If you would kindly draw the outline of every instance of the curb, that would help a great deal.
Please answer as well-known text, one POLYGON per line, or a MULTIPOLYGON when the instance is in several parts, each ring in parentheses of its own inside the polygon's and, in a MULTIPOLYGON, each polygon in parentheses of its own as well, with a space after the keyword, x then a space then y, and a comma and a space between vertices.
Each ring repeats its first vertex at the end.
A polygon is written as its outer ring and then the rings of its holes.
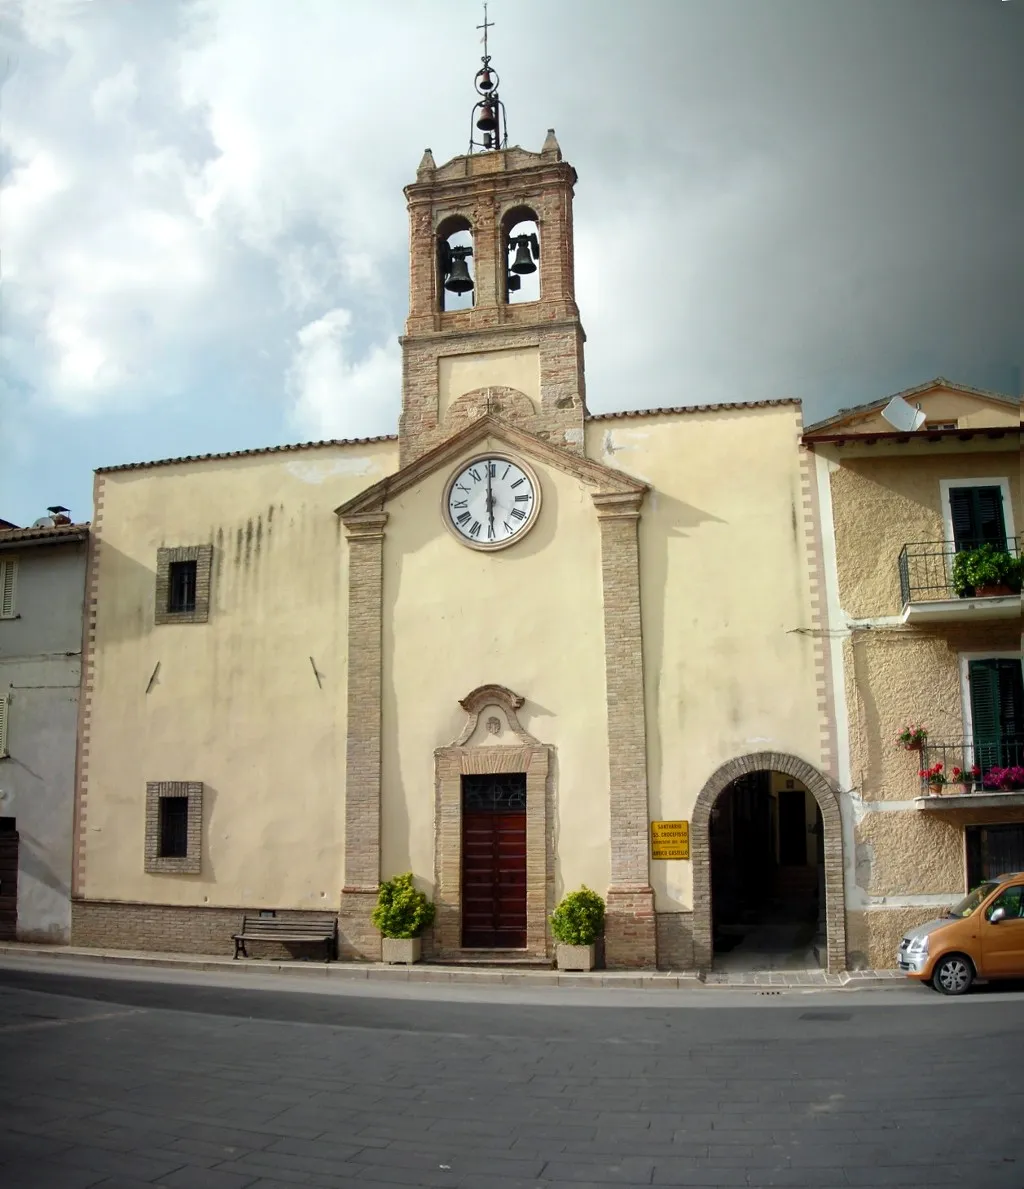
POLYGON ((372 963, 285 961, 119 951, 97 950, 84 947, 58 947, 17 942, 0 944, 0 957, 33 957, 55 962, 82 961, 94 964, 210 972, 271 973, 298 977, 364 981, 469 985, 639 989, 649 990, 697 988, 768 991, 830 989, 858 989, 904 982, 898 972, 883 971, 795 974, 708 975, 701 972, 619 972, 569 973, 541 970, 524 971, 506 967, 483 968, 447 967, 427 963, 404 967, 372 963))

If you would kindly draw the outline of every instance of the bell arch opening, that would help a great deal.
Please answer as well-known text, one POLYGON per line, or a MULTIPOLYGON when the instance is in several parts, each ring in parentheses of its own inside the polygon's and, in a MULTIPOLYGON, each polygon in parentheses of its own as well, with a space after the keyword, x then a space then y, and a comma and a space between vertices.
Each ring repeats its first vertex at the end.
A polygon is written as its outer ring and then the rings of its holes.
POLYGON ((436 234, 437 274, 437 296, 438 308, 443 312, 473 308, 475 304, 476 273, 472 224, 463 216, 450 216, 439 224, 436 234))
POLYGON ((846 955, 841 815, 835 789, 821 773, 797 757, 776 753, 763 753, 736 758, 719 768, 700 792, 691 819, 691 853, 693 861, 693 935, 695 964, 702 970, 792 970, 820 966, 832 973, 845 969, 846 955))
POLYGON ((535 211, 526 206, 517 206, 504 214, 501 224, 501 238, 505 262, 505 299, 508 304, 520 304, 539 301, 541 292, 539 260, 541 248, 539 222, 535 211))

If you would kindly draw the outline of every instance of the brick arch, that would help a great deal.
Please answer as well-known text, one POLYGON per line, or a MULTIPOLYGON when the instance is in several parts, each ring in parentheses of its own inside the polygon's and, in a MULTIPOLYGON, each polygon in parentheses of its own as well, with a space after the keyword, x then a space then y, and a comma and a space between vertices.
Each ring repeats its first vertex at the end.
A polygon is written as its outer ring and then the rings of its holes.
POLYGON ((691 817, 691 857, 693 868, 693 940, 695 965, 704 970, 711 968, 713 952, 710 835, 711 812, 720 794, 738 777, 758 771, 777 771, 801 781, 814 797, 821 812, 824 836, 825 894, 827 941, 827 967, 830 974, 846 969, 846 946, 842 828, 838 797, 832 784, 815 768, 797 757, 783 753, 762 752, 738 757, 722 765, 705 784, 697 798, 691 817))

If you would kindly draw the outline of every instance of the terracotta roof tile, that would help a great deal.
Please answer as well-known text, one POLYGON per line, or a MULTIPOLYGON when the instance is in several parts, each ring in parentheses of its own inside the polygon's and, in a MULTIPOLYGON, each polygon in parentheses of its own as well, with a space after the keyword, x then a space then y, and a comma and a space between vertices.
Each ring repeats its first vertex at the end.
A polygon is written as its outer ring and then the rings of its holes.
POLYGON ((347 439, 335 439, 280 445, 244 450, 175 457, 156 460, 115 465, 96 468, 96 473, 106 473, 194 462, 255 456, 283 452, 289 452, 330 447, 369 444, 391 441, 397 441, 397 435, 391 434, 370 437, 347 439))
POLYGON ((37 528, 32 527, 17 529, 0 530, 0 546, 8 544, 37 542, 66 539, 73 540, 85 540, 88 536, 90 528, 89 522, 75 524, 42 526, 37 528))
POLYGON ((684 414, 782 406, 788 405, 801 406, 801 401, 797 398, 779 398, 754 401, 714 403, 683 406, 649 408, 588 415, 588 421, 594 421, 642 417, 671 414, 684 414))

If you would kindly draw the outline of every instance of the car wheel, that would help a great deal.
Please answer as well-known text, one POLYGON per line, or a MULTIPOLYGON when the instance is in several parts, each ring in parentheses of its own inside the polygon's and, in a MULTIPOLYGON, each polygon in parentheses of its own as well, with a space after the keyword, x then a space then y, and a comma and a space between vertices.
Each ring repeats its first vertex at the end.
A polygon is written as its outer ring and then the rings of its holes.
POLYGON ((974 971, 972 963, 966 956, 959 954, 951 954, 943 957, 938 963, 933 974, 932 983, 936 990, 947 995, 963 995, 969 990, 974 980, 974 971))

